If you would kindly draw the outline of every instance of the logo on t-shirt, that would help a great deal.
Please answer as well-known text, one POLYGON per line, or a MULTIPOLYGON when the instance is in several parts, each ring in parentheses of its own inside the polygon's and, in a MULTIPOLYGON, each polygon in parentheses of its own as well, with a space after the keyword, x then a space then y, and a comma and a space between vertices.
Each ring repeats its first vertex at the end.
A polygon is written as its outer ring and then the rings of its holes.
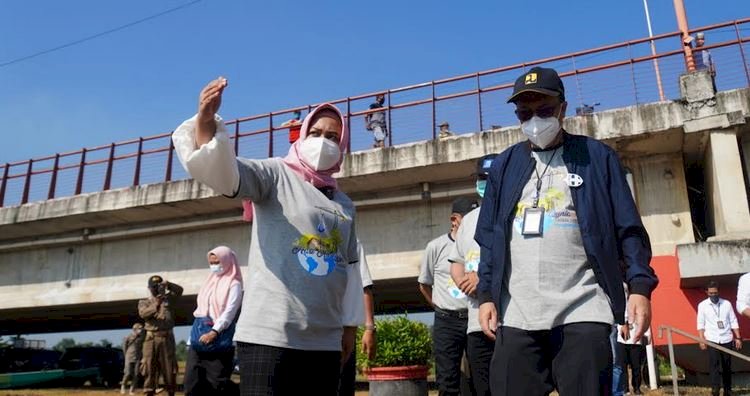
POLYGON ((325 212, 333 215, 333 226, 327 227, 324 221, 325 215, 321 215, 321 220, 315 228, 315 233, 304 233, 294 242, 292 251, 297 257, 298 261, 301 266, 307 273, 318 276, 324 276, 328 275, 334 271, 339 263, 344 261, 343 257, 339 254, 339 247, 342 246, 343 240, 339 226, 339 221, 351 219, 336 211, 331 211, 326 208, 318 208, 325 212))

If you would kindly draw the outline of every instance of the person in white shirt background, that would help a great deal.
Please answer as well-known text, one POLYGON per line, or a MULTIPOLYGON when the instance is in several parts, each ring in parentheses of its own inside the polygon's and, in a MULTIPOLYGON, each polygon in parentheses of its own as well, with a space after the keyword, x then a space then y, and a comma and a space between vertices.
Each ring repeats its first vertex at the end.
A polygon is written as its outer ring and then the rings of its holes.
POLYGON ((235 349, 232 343, 236 322, 236 318, 242 302, 243 282, 241 271, 234 251, 226 246, 219 246, 208 252, 207 257, 210 273, 197 295, 197 307, 194 313, 195 320, 191 332, 190 343, 185 371, 184 387, 186 396, 210 394, 221 395, 233 395, 239 393, 231 379, 235 349))
POLYGON ((706 288, 707 298, 699 303, 697 311, 697 327, 701 341, 700 346, 702 350, 708 349, 709 369, 713 396, 719 396, 719 390, 723 387, 725 396, 731 394, 732 381, 731 356, 714 348, 708 348, 705 342, 709 341, 731 350, 739 350, 743 347, 736 315, 730 302, 720 297, 718 284, 714 281, 710 281, 706 288))
POLYGON ((737 290, 736 308, 738 313, 747 318, 750 318, 750 273, 746 273, 739 278, 737 290))
MULTIPOLYGON (((613 396, 621 396, 627 392, 628 388, 628 365, 631 369, 630 384, 633 390, 632 395, 642 395, 640 389, 642 378, 641 373, 646 354, 646 349, 645 345, 650 342, 651 333, 649 328, 644 333, 644 337, 637 343, 634 338, 635 329, 640 324, 630 322, 627 313, 626 309, 624 325, 616 324, 617 336, 615 347, 616 351, 614 355, 615 356, 614 365, 620 368, 620 373, 617 378, 613 391, 613 396)), ((627 284, 623 285, 626 296, 626 301, 629 296, 627 284)))

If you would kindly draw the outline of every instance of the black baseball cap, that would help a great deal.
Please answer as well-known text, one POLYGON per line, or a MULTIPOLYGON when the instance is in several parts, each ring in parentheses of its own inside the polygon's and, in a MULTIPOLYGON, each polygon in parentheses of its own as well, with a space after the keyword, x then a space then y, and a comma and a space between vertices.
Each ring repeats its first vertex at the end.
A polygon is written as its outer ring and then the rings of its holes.
POLYGON ((163 282, 163 280, 161 276, 157 275, 154 275, 150 277, 148 281, 148 287, 151 288, 163 282))
POLYGON ((550 68, 534 67, 519 77, 515 83, 513 93, 507 101, 509 103, 515 103, 519 95, 526 92, 536 92, 546 95, 559 97, 561 102, 565 100, 563 83, 558 74, 555 70, 550 68))
POLYGON ((482 157, 477 160, 477 166, 475 175, 488 175, 492 164, 497 154, 490 154, 482 157))
POLYGON ((453 201, 452 206, 451 213, 455 213, 459 214, 463 216, 479 206, 478 201, 470 199, 466 197, 459 197, 453 201))

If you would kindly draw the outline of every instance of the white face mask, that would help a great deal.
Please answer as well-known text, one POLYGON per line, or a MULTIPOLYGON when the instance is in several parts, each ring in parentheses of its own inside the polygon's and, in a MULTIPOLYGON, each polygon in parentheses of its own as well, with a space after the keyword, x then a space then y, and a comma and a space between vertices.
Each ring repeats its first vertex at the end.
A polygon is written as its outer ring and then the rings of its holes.
POLYGON ((220 264, 209 264, 210 270, 213 273, 221 273, 223 270, 223 266, 220 264))
POLYGON ((560 129, 560 124, 558 118, 554 116, 553 117, 541 118, 535 115, 531 119, 521 124, 522 131, 533 144, 543 149, 547 148, 556 138, 560 129))
POLYGON ((302 142, 300 148, 300 155, 302 160, 313 169, 317 171, 327 170, 333 167, 338 162, 341 157, 341 152, 339 146, 334 142, 323 137, 309 137, 302 142))

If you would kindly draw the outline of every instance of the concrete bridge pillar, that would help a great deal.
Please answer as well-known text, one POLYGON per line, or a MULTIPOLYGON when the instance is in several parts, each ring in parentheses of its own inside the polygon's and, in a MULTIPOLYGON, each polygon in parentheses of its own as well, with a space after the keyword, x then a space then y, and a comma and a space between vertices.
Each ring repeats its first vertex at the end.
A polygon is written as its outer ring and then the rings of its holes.
POLYGON ((740 236, 750 237, 750 212, 748 204, 745 180, 736 130, 730 129, 728 130, 717 130, 709 132, 709 140, 705 156, 705 169, 709 217, 713 220, 714 237, 708 240, 736 239, 740 236))

